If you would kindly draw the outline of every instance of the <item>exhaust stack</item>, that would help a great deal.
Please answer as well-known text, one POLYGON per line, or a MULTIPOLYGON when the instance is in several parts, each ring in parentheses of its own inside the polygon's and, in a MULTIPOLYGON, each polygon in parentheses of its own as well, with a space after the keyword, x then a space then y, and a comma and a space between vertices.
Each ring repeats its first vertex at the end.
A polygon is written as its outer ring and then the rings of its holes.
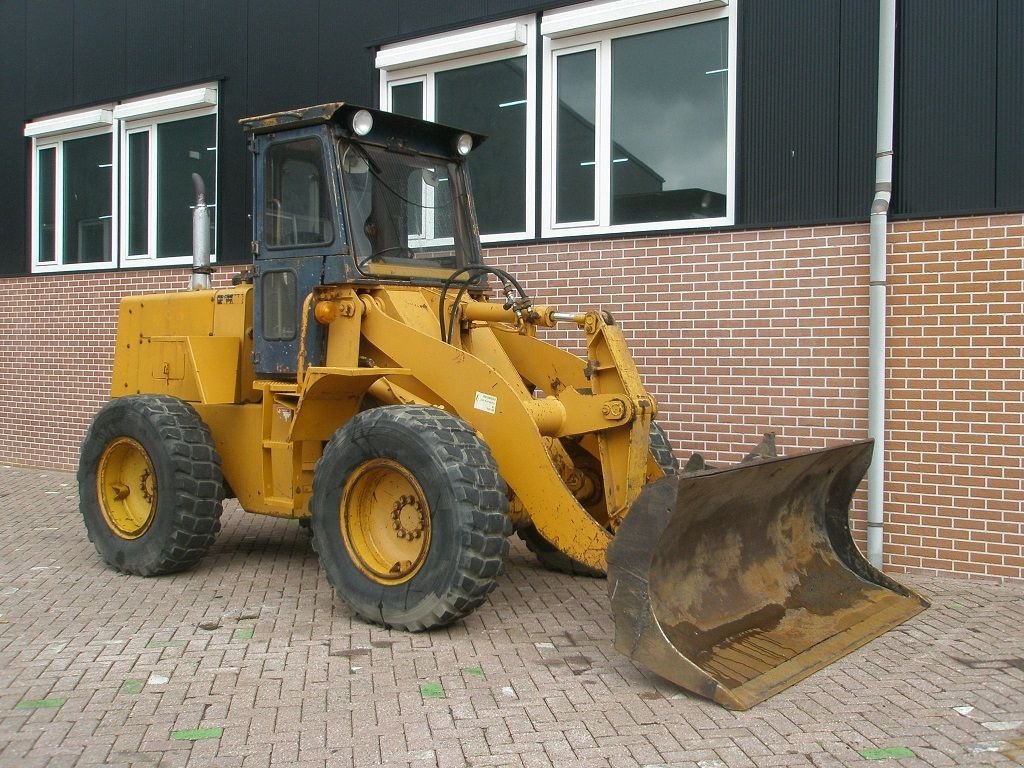
POLYGON ((193 172, 192 177, 196 198, 196 202, 193 213, 193 261, 192 274, 189 285, 189 290, 203 290, 211 288, 211 275, 213 271, 211 264, 211 249, 209 229, 210 220, 209 213, 205 200, 205 183, 199 174, 193 172))

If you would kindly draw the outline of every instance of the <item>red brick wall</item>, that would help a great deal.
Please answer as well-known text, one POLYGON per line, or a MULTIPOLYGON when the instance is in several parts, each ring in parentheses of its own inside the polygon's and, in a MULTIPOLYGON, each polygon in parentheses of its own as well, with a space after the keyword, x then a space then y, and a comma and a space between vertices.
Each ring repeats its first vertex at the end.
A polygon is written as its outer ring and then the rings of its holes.
MULTIPOLYGON (((790 453, 867 436, 868 237, 866 224, 542 244, 489 250, 490 262, 514 272, 537 303, 574 307, 605 306, 622 326, 648 385, 660 402, 661 420, 684 458, 697 449, 710 461, 734 462, 767 430, 776 430, 781 453, 790 453)), ((890 226, 886 516, 886 566, 893 569, 1024 579, 1024 417, 1021 350, 1024 339, 1024 215, 903 222, 890 226)), ((117 299, 123 294, 184 287, 185 270, 0 279, 0 380, 6 395, 0 407, 0 462, 70 469, 76 465, 78 444, 90 417, 106 397, 117 299)), ((852 511, 858 535, 862 537, 865 508, 863 490, 852 511)), ((578 351, 570 330, 556 330, 550 334, 578 351)))
POLYGON ((0 407, 0 462, 68 470, 77 467, 79 443, 94 413, 108 399, 118 303, 123 295, 179 290, 187 286, 189 271, 176 269, 102 273, 47 275, 23 278, 0 278, 0 386, 5 394, 0 407))

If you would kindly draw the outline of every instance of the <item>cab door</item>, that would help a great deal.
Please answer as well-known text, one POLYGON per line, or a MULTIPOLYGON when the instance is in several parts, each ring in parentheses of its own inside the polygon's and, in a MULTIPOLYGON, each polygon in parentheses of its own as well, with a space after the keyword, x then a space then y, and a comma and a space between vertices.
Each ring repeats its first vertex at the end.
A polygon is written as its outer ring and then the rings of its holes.
MULTIPOLYGON (((328 256, 341 252, 345 245, 345 233, 336 227, 336 188, 331 147, 324 140, 322 130, 312 129, 291 131, 282 137, 272 134, 256 137, 254 201, 256 256, 253 357, 256 376, 292 380, 297 373, 304 301, 314 287, 322 284, 328 256)), ((323 364, 325 337, 322 326, 310 320, 307 324, 306 359, 309 365, 323 364)))

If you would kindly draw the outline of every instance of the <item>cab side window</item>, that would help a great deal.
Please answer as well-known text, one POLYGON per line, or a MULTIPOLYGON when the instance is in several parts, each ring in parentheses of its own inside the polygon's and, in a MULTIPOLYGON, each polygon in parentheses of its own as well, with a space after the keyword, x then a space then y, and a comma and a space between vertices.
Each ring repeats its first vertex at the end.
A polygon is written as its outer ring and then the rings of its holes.
POLYGON ((263 220, 263 240, 269 248, 289 248, 329 244, 334 237, 327 183, 324 177, 323 144, 315 137, 270 145, 266 155, 266 165, 264 181, 263 220))

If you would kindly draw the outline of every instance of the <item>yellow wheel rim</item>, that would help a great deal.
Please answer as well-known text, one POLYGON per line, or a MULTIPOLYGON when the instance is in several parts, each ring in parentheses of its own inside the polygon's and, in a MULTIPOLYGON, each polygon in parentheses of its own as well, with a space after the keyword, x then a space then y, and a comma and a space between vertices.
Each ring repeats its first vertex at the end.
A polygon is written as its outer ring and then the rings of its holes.
POLYGON ((348 479, 343 490, 340 505, 340 527, 345 546, 353 561, 362 573, 378 584, 393 586, 408 581, 420 570, 429 550, 431 534, 430 510, 422 489, 410 472, 394 461, 375 458, 360 465, 348 479))
POLYGON ((128 437, 120 437, 107 445, 99 460, 97 476, 97 494, 102 515, 112 532, 122 539, 131 540, 141 537, 150 527, 155 516, 157 501, 157 489, 154 469, 147 453, 140 443, 128 437))

